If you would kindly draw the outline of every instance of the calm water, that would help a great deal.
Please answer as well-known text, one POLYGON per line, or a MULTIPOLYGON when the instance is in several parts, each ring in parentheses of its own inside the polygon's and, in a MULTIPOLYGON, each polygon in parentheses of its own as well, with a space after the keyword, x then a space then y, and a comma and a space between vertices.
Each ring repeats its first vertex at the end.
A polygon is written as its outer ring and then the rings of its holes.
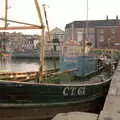
MULTIPOLYGON (((9 59, 4 59, 0 60, 0 72, 24 72, 28 71, 26 72, 31 71, 38 71, 39 65, 39 60, 37 59, 15 59, 7 58, 9 59)), ((58 68, 59 66, 59 60, 46 60, 47 67, 48 69, 51 68, 58 68)))

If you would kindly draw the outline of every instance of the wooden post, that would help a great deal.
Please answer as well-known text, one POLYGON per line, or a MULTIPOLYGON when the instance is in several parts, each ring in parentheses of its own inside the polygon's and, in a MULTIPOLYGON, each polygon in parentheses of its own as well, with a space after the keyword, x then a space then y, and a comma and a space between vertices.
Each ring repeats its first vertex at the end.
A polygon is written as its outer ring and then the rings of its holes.
POLYGON ((5 23, 4 27, 7 28, 7 22, 8 10, 8 0, 5 0, 5 23))
POLYGON ((45 64, 44 57, 44 40, 45 36, 44 38, 45 27, 43 22, 40 8, 38 2, 38 0, 34 0, 35 5, 37 10, 39 19, 42 27, 42 40, 39 40, 39 41, 41 44, 40 50, 38 51, 40 51, 40 55, 38 56, 40 56, 39 65, 39 72, 38 77, 39 75, 39 81, 42 81, 43 75, 43 69, 45 68, 43 68, 45 64))
POLYGON ((45 7, 47 5, 43 4, 43 8, 46 21, 47 28, 48 34, 48 38, 50 42, 50 35, 49 26, 47 18, 47 15, 45 7))

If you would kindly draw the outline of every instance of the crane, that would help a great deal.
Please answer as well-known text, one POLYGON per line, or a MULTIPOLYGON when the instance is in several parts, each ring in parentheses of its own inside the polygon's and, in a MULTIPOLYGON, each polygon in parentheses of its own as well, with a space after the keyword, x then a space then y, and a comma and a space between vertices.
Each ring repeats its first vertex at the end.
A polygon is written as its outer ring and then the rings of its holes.
POLYGON ((4 27, 0 27, 0 30, 14 30, 29 29, 41 29, 42 31, 42 40, 39 39, 40 43, 41 41, 41 46, 42 46, 40 50, 40 54, 39 67, 39 76, 38 76, 39 78, 37 82, 40 82, 38 81, 42 80, 43 76, 43 67, 45 63, 44 58, 44 39, 45 27, 43 21, 41 12, 40 7, 38 1, 39 0, 34 0, 35 5, 38 15, 41 25, 37 25, 23 22, 13 20, 9 20, 7 16, 8 12, 7 9, 8 11, 8 0, 5 0, 5 16, 4 18, 0 18, 0 20, 4 21, 4 27), (21 24, 24 26, 8 26, 8 23, 6 22, 19 23, 17 24, 21 24))

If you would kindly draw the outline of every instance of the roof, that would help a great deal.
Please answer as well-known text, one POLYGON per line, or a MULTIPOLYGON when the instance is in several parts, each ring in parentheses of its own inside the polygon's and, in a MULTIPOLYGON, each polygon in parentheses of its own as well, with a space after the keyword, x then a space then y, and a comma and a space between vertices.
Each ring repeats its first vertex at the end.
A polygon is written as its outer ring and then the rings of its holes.
MULTIPOLYGON (((98 26, 115 26, 120 25, 120 20, 118 19, 110 19, 106 20, 89 20, 88 22, 88 26, 92 28, 98 26)), ((73 21, 72 23, 66 24, 65 30, 66 28, 70 28, 72 25, 73 23, 74 25, 74 27, 77 28, 84 28, 86 26, 86 22, 88 21, 84 20, 86 21, 73 21)))
POLYGON ((50 34, 57 34, 55 33, 60 34, 64 34, 64 31, 57 27, 56 27, 50 31, 50 34))

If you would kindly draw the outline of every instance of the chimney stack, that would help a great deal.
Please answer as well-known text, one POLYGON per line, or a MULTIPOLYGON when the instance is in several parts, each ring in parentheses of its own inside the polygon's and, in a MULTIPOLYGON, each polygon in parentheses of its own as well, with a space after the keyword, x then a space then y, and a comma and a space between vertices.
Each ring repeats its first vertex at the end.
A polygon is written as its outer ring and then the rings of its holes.
POLYGON ((106 19, 108 22, 108 16, 107 14, 106 19))
POLYGON ((117 14, 116 16, 116 20, 118 20, 119 19, 117 14))

